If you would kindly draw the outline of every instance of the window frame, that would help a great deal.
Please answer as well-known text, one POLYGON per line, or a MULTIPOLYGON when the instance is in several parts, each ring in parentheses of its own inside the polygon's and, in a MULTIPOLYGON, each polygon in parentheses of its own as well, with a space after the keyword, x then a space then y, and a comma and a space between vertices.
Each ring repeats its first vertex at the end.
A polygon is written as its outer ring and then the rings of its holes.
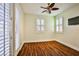
POLYGON ((45 30, 45 20, 44 19, 40 19, 36 19, 36 31, 39 32, 44 32, 45 30), (38 24, 37 20, 39 20, 39 23, 41 24, 38 24), (37 27, 40 29, 39 31, 37 28, 37 27), (43 20, 43 24, 42 25, 42 20, 43 20), (42 29, 43 27, 43 31, 42 29))
POLYGON ((55 31, 56 33, 64 33, 64 19, 61 15, 60 17, 56 17, 56 21, 55 31), (61 25, 60 20, 62 17, 62 23, 61 25), (60 27, 62 26, 62 31, 60 31, 60 27), (56 31, 57 29, 56 27, 58 27, 58 29, 58 31, 56 31), (57 19, 58 21, 58 26, 57 24, 57 19))

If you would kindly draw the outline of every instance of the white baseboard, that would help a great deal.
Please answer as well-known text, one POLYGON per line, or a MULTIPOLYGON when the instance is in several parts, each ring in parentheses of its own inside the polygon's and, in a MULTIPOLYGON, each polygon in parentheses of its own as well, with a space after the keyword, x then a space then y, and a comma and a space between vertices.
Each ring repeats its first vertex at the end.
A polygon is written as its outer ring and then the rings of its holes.
POLYGON ((57 41, 73 49, 79 51, 79 48, 68 43, 58 40, 55 41, 57 41))
POLYGON ((20 49, 16 50, 15 55, 16 57, 17 55, 21 49, 24 43, 22 43, 19 48, 20 49))
POLYGON ((36 42, 40 42, 51 41, 55 41, 55 39, 49 39, 47 40, 40 40, 28 41, 23 42, 25 43, 29 43, 36 42))

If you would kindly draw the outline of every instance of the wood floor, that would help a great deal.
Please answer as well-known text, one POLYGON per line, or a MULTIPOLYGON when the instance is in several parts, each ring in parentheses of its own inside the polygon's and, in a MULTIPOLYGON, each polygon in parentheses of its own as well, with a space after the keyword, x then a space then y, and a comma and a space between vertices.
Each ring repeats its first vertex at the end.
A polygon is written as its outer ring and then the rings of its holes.
POLYGON ((30 43, 24 43, 24 44, 21 50, 19 51, 18 56, 79 56, 79 52, 68 47, 58 42, 54 41, 50 41, 48 42, 44 42, 30 43))

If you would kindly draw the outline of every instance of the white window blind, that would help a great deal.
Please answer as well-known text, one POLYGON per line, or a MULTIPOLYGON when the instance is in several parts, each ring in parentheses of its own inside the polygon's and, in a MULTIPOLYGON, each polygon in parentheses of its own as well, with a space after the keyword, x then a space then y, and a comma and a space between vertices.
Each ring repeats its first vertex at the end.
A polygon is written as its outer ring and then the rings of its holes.
POLYGON ((10 25, 9 21, 10 23, 10 18, 8 17, 10 17, 9 13, 10 9, 8 8, 10 8, 8 3, 6 3, 5 6, 5 55, 9 55, 10 53, 9 54, 10 50, 10 44, 9 40, 10 42, 9 37, 9 23, 10 25))
POLYGON ((6 56, 10 55, 10 45, 9 40, 10 42, 9 37, 9 19, 10 21, 9 16, 9 4, 7 3, 4 4, 4 3, 1 4, 0 2, 0 56, 6 56))
POLYGON ((4 4, 0 4, 0 56, 4 56, 4 4))

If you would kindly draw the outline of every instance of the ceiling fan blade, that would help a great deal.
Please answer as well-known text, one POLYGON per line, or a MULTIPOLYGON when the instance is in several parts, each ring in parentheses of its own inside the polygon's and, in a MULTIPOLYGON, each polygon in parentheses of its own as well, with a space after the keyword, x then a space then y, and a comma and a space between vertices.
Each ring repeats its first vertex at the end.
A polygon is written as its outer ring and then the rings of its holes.
POLYGON ((60 8, 52 8, 52 10, 58 10, 60 8))
POLYGON ((50 3, 47 4, 50 5, 50 3))
POLYGON ((51 3, 49 7, 52 8, 55 4, 56 3, 51 3))
POLYGON ((44 11, 41 12, 43 13, 47 11, 48 10, 44 10, 44 11))
POLYGON ((46 9, 48 8, 44 7, 40 6, 42 7, 41 8, 46 9))

